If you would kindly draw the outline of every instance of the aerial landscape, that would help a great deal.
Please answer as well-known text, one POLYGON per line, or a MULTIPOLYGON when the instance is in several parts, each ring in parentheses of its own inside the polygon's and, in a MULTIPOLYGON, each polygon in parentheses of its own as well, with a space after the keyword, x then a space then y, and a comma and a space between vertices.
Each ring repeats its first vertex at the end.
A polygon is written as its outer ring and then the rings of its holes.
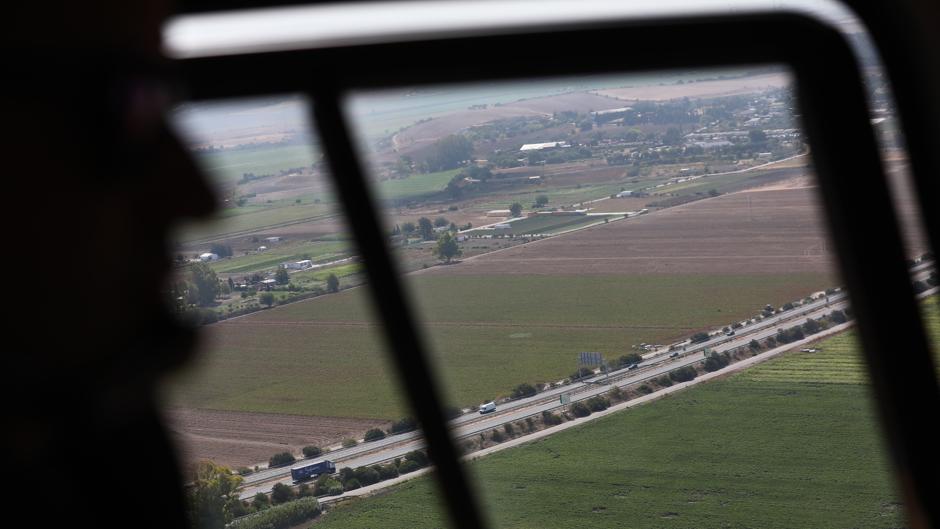
MULTIPOLYGON (((905 524, 871 405, 868 384, 814 182, 811 153, 800 130, 791 76, 781 67, 756 67, 533 82, 438 87, 356 94, 347 102, 388 239, 433 359, 459 448, 464 452, 487 518, 505 527, 569 527, 587 520, 596 526, 677 527, 896 527, 905 524)), ((335 527, 439 527, 445 525, 421 439, 373 309, 363 267, 345 219, 370 203, 344 206, 338 201, 302 96, 182 105, 173 119, 218 192, 220 209, 212 221, 181 227, 175 249, 176 279, 167 296, 179 315, 202 327, 202 350, 192 369, 172 381, 165 397, 165 411, 187 469, 213 468, 232 478, 225 510, 233 525, 293 503, 300 524, 328 506, 315 523, 335 527), (298 480, 294 471, 307 461, 333 461, 337 470, 298 480)), ((902 215, 912 280, 934 340, 940 340, 933 258, 917 227, 915 200, 904 179, 906 166, 881 73, 871 69, 868 80, 875 125, 902 215)))

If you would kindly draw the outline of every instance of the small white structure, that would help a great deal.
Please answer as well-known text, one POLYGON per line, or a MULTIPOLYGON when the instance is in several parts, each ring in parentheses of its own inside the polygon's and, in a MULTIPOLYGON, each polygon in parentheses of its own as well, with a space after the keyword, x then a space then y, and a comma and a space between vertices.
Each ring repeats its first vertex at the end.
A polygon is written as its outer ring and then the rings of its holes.
POLYGON ((498 224, 494 224, 493 228, 498 230, 505 229, 511 229, 511 224, 507 223, 502 223, 498 224))
POLYGON ((622 191, 616 194, 617 199, 618 198, 623 198, 630 197, 634 194, 633 193, 632 191, 622 191))
POLYGON ((518 150, 522 151, 540 150, 548 148, 563 147, 568 147, 569 145, 564 141, 557 141, 553 142, 539 143, 529 144, 525 144, 518 150))
POLYGON ((219 259, 218 255, 214 253, 207 252, 199 255, 199 261, 203 262, 214 261, 219 259))
POLYGON ((288 262, 282 264, 286 269, 295 270, 304 270, 312 267, 313 265, 312 260, 306 259, 308 260, 304 260, 293 262, 288 262))
POLYGON ((529 176, 528 179, 531 182, 536 181, 540 181, 542 177, 537 175, 535 176, 529 176))
POLYGON ((508 217, 511 215, 511 211, 508 209, 501 209, 497 210, 491 210, 486 213, 486 217, 508 217))
POLYGON ((265 246, 261 246, 257 248, 258 253, 259 252, 263 252, 267 250, 267 247, 265 246))
POLYGON ((278 236, 271 236, 273 237, 268 237, 264 239, 265 241, 270 242, 280 242, 282 238, 278 236))

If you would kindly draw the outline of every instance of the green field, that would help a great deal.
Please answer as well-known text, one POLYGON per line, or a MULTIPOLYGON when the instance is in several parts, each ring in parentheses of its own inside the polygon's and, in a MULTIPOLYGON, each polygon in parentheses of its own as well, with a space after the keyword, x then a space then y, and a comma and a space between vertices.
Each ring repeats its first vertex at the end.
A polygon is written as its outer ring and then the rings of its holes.
POLYGON ((210 267, 218 273, 244 273, 268 269, 273 269, 285 262, 310 259, 316 262, 330 261, 341 258, 349 254, 352 246, 352 242, 338 241, 310 241, 293 244, 287 244, 272 247, 261 253, 254 253, 249 255, 235 256, 210 263, 210 267))
POLYGON ((243 174, 252 173, 256 175, 275 174, 282 170, 300 167, 310 166, 316 159, 314 148, 306 144, 262 144, 256 146, 195 153, 196 160, 200 167, 216 181, 223 184, 234 184, 241 179, 243 174))
POLYGON ((376 191, 379 197, 386 200, 397 200, 414 199, 438 193, 444 190, 450 181, 460 170, 454 169, 452 170, 423 174, 416 174, 400 179, 385 180, 380 182, 376 191))
MULTIPOLYGON (((508 393, 517 383, 561 380, 576 369, 577 352, 600 351, 613 358, 623 354, 639 342, 666 343, 707 326, 720 326, 752 314, 766 303, 781 304, 830 285, 821 273, 783 276, 481 276, 409 275, 409 281, 445 390, 455 405, 467 406, 508 393)), ((407 413, 394 375, 388 370, 379 332, 365 297, 364 287, 264 311, 206 328, 207 348, 197 362, 199 369, 177 385, 173 403, 183 406, 212 409, 390 419, 407 413)))
MULTIPOLYGON (((875 418, 861 357, 853 331, 824 341, 820 353, 791 353, 722 380, 695 387, 650 404, 600 419, 587 425, 484 458, 468 465, 487 515, 495 527, 532 528, 536 527, 727 528, 892 528, 906 525, 875 418)), ((367 527, 445 527, 432 480, 420 477, 376 498, 355 501, 330 511, 317 525, 326 528, 367 527)), ((935 345, 940 341, 940 316, 934 298, 926 310, 935 345)))

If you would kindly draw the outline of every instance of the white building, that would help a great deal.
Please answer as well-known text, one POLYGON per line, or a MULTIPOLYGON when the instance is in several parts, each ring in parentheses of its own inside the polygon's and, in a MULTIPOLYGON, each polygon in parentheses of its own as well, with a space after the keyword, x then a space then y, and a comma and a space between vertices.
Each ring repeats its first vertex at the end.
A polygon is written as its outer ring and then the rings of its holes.
POLYGON ((203 262, 213 261, 219 259, 218 255, 214 253, 207 252, 199 255, 199 260, 203 262))
POLYGON ((557 141, 553 142, 542 143, 528 144, 524 144, 520 149, 520 151, 540 150, 548 148, 561 147, 568 147, 569 145, 564 141, 557 141))
POLYGON ((282 264, 286 269, 295 270, 303 270, 308 269, 313 267, 313 264, 311 260, 307 259, 308 260, 304 260, 293 262, 287 262, 282 264))

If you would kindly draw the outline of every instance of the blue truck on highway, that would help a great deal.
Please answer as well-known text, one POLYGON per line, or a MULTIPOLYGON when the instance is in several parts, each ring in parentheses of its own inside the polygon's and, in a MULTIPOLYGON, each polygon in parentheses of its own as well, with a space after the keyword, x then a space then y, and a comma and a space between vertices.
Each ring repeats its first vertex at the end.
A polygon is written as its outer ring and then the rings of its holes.
POLYGON ((323 474, 332 474, 336 472, 335 464, 331 461, 327 460, 321 460, 295 466, 291 468, 291 476, 294 482, 298 482, 303 481, 317 477, 323 474))

